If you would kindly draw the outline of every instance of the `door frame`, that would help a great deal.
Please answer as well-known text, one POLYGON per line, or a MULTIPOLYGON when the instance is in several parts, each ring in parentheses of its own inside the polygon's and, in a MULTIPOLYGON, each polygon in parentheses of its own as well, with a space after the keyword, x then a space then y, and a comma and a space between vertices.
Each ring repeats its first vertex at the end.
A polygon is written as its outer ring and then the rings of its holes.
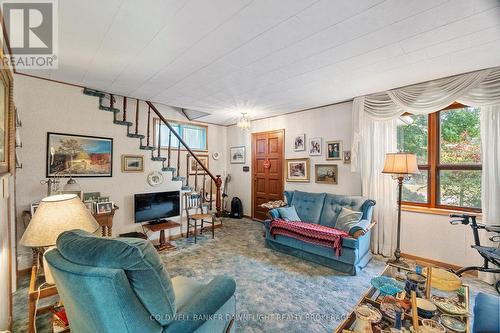
POLYGON ((251 133, 251 164, 251 219, 255 221, 264 222, 260 220, 254 218, 254 190, 255 192, 254 183, 254 172, 255 168, 254 163, 254 153, 255 155, 254 146, 254 136, 259 134, 275 132, 282 132, 283 137, 282 150, 282 177, 283 191, 285 188, 285 172, 286 170, 284 161, 286 161, 285 150, 286 141, 285 134, 285 129, 279 129, 257 132, 251 133))

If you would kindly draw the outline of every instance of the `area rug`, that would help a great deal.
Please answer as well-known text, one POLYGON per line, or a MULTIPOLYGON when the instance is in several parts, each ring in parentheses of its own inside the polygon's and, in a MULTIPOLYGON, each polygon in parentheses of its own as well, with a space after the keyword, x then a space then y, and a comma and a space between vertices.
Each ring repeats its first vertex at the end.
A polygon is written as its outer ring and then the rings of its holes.
MULTIPOLYGON (((279 332, 293 333, 312 332, 333 332, 335 328, 351 310, 369 286, 371 278, 380 274, 386 265, 381 259, 374 259, 356 276, 349 276, 335 271, 329 268, 265 248, 262 224, 246 219, 224 219, 223 227, 215 230, 215 239, 211 239, 211 232, 200 236, 196 245, 193 238, 184 238, 173 241, 178 250, 161 254, 162 259, 171 277, 179 275, 191 277, 208 283, 215 275, 226 275, 236 279, 237 319, 237 332, 255 333, 260 332, 272 333, 279 332)), ((14 319, 13 332, 27 332, 27 282, 25 278, 14 296, 14 319)), ((478 291, 494 293, 494 288, 475 279, 465 278, 466 282, 471 286, 471 303, 478 291)), ((46 315, 37 320, 38 333, 51 332, 46 315)))

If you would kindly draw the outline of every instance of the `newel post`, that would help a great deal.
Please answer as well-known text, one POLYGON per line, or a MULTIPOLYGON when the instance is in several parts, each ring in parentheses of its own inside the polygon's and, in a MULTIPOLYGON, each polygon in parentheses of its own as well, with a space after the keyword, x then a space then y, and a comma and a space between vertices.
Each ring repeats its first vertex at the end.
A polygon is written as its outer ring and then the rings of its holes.
POLYGON ((216 184, 216 215, 217 217, 221 217, 222 216, 221 197, 221 192, 222 180, 220 175, 216 175, 215 186, 216 184))

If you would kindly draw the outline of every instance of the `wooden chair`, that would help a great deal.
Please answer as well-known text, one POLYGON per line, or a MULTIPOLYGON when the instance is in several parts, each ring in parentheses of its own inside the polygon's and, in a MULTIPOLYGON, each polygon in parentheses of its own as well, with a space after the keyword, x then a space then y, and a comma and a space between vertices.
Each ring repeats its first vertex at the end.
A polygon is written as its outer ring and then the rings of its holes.
POLYGON ((184 207, 186 212, 187 220, 187 230, 186 237, 189 238, 190 230, 191 227, 194 227, 194 236, 195 244, 197 241, 197 232, 198 224, 200 227, 200 234, 202 234, 206 224, 210 224, 212 228, 212 238, 214 238, 215 220, 213 214, 210 214, 208 210, 208 204, 203 202, 203 197, 199 193, 195 192, 185 193, 184 196, 185 202, 184 207), (194 213, 191 212, 194 210, 194 213), (206 210, 206 213, 203 211, 206 210), (200 221, 200 224, 197 222, 200 221))

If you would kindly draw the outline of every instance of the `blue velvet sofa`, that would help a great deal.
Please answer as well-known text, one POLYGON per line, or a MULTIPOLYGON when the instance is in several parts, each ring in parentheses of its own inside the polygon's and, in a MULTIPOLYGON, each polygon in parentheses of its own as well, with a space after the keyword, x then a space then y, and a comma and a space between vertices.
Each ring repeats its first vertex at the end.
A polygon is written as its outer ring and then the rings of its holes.
POLYGON ((57 249, 46 251, 45 256, 54 278, 58 292, 64 304, 72 332, 85 333, 154 333, 165 333, 169 332, 182 333, 194 332, 201 333, 224 332, 234 332, 235 298, 235 283, 232 279, 220 276, 205 284, 183 277, 170 278, 153 246, 148 242, 141 239, 123 238, 114 239, 97 237, 81 230, 71 230, 60 235, 57 241, 57 249))
MULTIPOLYGON (((266 247, 324 265, 353 276, 368 263, 372 257, 370 250, 370 239, 372 223, 372 214, 375 201, 358 196, 349 196, 321 193, 314 193, 298 191, 285 191, 284 195, 289 206, 294 206, 301 221, 334 227, 338 216, 343 207, 363 213, 361 221, 349 230, 349 234, 358 238, 353 237, 343 238, 342 255, 337 257, 332 248, 309 243, 282 235, 270 236, 270 220, 264 221, 266 233, 266 247)), ((276 218, 280 217, 278 209, 273 209, 269 211, 270 218, 276 218)))

